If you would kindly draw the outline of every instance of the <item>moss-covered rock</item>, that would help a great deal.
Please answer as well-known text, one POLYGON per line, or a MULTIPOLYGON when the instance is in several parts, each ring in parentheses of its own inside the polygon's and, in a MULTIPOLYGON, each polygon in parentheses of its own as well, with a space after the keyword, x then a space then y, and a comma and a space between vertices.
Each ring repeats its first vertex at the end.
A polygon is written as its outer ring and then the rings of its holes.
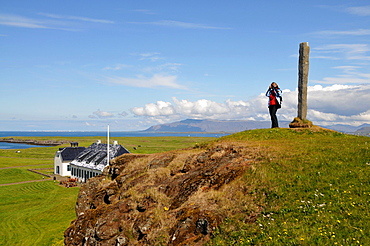
POLYGON ((310 121, 306 119, 302 120, 301 118, 297 117, 289 124, 290 129, 291 128, 309 128, 313 127, 313 123, 310 121))

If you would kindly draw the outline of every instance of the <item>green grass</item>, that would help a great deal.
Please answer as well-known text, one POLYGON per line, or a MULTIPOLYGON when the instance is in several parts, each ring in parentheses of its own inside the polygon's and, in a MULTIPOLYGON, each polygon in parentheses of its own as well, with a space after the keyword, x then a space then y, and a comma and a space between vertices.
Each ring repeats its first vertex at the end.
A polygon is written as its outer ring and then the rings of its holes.
POLYGON ((223 223, 209 245, 370 245, 370 161, 370 138, 342 134, 335 132, 315 132, 308 130, 300 132, 287 129, 275 129, 273 130, 258 130, 239 133, 233 136, 224 137, 229 141, 247 141, 251 144, 262 146, 265 150, 262 160, 253 171, 247 172, 243 178, 249 190, 249 194, 257 196, 261 204, 262 212, 255 223, 247 223, 243 221, 246 215, 238 214, 223 223))
MULTIPOLYGON (((74 207, 79 189, 77 187, 73 188, 64 188, 59 186, 52 181, 37 182, 4 186, 0 186, 0 245, 14 246, 25 245, 23 246, 33 245, 44 246, 57 245, 63 245, 63 233, 68 227, 70 223, 75 217, 75 211, 74 207)), ((71 145, 66 144, 61 146, 21 149, 19 154, 16 150, 0 150, 0 168, 13 167, 8 169, 0 169, 0 184, 6 184, 25 181, 42 179, 41 175, 27 171, 27 169, 42 168, 48 168, 53 167, 54 156, 56 151, 61 147, 67 147, 71 145)), ((117 140, 132 153, 151 153, 162 152, 182 148, 187 148, 215 138, 189 137, 132 137, 122 138, 110 138, 113 140, 117 140)), ((27 139, 46 140, 58 140, 75 141, 79 142, 79 146, 89 146, 99 138, 104 142, 105 137, 27 137, 27 139)), ((42 173, 50 174, 50 170, 41 170, 42 173)), ((15 137, 13 138, 25 139, 25 137, 15 137)))
POLYGON ((1 216, 0 245, 62 245, 63 235, 64 230, 69 226, 70 222, 75 218, 74 206, 79 188, 65 188, 55 185, 53 181, 45 181, 43 182, 37 182, 26 184, 13 185, 0 187, 0 212, 1 216))
POLYGON ((1 169, 0 172, 0 184, 4 184, 20 182, 24 181, 35 180, 40 180, 42 179, 42 175, 34 173, 29 171, 25 168, 11 168, 7 169, 1 169))
MULTIPOLYGON (((245 145, 257 149, 258 162, 254 164, 254 168, 247 171, 242 178, 246 192, 245 196, 252 196, 261 213, 251 222, 245 221, 249 211, 231 216, 220 226, 212 237, 208 245, 370 245, 370 138, 343 134, 335 132, 309 130, 297 131, 289 129, 263 129, 247 131, 224 137, 216 140, 245 145)), ((0 245, 63 245, 63 231, 75 217, 74 208, 78 188, 68 189, 57 186, 51 181, 40 182, 0 187, 0 245)), ((13 173, 0 169, 0 182, 13 182, 19 176, 25 175, 20 180, 32 178, 24 173, 26 168, 50 167, 39 164, 52 164, 54 153, 59 147, 25 149, 18 153, 13 150, 0 150, 0 167, 14 166, 13 173)), ((113 138, 133 153, 149 153, 160 152, 197 145, 201 146, 211 138, 174 137, 154 138, 113 138)), ((88 146, 100 138, 92 137, 90 138, 69 138, 69 140, 79 142, 81 146, 88 146)), ((53 137, 45 139, 55 139, 59 137, 53 137)))

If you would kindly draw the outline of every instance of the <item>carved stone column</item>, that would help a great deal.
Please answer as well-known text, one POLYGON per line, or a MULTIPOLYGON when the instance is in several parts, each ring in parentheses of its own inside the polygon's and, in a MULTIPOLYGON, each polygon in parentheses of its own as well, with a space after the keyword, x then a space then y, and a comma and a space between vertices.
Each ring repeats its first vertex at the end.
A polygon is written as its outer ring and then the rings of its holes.
POLYGON ((302 43, 300 43, 299 54, 298 77, 298 116, 288 126, 292 128, 305 127, 311 127, 313 123, 306 119, 307 115, 307 86, 308 82, 309 64, 309 56, 310 48, 307 41, 302 43))
POLYGON ((309 56, 310 48, 307 42, 302 42, 304 43, 300 43, 299 55, 299 59, 298 76, 299 74, 298 83, 298 117, 303 120, 306 120, 307 114, 307 86, 308 82, 309 64, 309 56))

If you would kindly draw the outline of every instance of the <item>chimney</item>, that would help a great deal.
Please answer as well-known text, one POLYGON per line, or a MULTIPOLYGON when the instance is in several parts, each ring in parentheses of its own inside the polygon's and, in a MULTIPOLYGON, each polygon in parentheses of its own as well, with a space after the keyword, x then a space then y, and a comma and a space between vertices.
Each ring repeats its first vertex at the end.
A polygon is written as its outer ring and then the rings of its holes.
POLYGON ((73 147, 78 147, 78 142, 70 142, 72 148, 73 147))

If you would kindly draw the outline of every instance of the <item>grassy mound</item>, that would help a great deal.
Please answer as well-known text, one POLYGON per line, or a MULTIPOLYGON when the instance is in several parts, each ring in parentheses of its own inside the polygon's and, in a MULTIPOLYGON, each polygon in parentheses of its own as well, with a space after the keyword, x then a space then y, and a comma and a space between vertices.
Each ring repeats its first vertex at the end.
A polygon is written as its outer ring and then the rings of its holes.
POLYGON ((249 188, 249 194, 259 201, 263 211, 253 224, 246 221, 246 214, 236 214, 223 223, 209 244, 214 245, 370 245, 370 218, 369 214, 370 196, 370 153, 369 149, 370 141, 369 137, 361 137, 343 134, 329 130, 317 129, 270 129, 247 131, 224 137, 221 141, 241 142, 262 147, 266 150, 261 155, 261 161, 252 169, 244 174, 243 181, 249 188))

